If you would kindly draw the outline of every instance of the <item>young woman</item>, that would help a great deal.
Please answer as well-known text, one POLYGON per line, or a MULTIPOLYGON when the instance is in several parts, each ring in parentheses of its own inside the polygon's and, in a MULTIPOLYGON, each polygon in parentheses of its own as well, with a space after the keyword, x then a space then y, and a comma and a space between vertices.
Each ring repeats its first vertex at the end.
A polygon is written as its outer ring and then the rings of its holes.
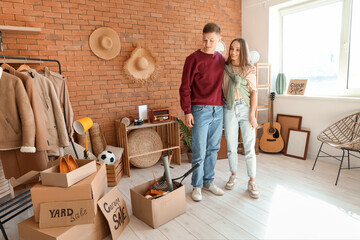
POLYGON ((229 50, 229 55, 225 66, 223 86, 223 91, 226 102, 224 106, 224 122, 225 134, 227 141, 229 165, 230 166, 231 176, 226 184, 225 188, 231 190, 237 182, 238 146, 239 123, 241 129, 243 144, 245 151, 245 157, 247 168, 247 173, 249 177, 248 188, 250 197, 255 198, 259 198, 259 192, 255 183, 256 169, 255 140, 255 131, 258 125, 255 116, 255 112, 257 105, 257 96, 255 75, 250 64, 250 57, 248 47, 246 41, 241 38, 236 38, 231 42, 229 50))

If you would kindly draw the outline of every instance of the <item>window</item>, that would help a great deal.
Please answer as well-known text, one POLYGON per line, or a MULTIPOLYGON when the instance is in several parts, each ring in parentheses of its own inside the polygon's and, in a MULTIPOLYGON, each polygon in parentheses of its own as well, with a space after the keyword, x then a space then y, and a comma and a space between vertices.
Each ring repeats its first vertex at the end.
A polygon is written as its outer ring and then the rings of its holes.
POLYGON ((360 1, 358 0, 354 0, 352 10, 351 29, 350 44, 349 65, 348 88, 353 89, 351 88, 356 88, 360 89, 360 1))
POLYGON ((306 91, 307 95, 355 95, 360 96, 360 0, 321 0, 317 1, 311 1, 303 4, 279 10, 281 22, 280 32, 282 33, 280 40, 282 44, 280 59, 281 59, 281 71, 286 74, 287 79, 309 79, 306 91))

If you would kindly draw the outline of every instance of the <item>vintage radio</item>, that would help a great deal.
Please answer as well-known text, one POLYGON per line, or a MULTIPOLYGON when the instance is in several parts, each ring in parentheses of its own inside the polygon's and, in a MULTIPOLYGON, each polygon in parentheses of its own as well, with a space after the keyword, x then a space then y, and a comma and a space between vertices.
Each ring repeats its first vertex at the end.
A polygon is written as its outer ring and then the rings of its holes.
POLYGON ((158 108, 156 109, 151 109, 150 112, 150 122, 152 123, 156 123, 160 122, 169 121, 171 120, 170 110, 167 108, 158 108))

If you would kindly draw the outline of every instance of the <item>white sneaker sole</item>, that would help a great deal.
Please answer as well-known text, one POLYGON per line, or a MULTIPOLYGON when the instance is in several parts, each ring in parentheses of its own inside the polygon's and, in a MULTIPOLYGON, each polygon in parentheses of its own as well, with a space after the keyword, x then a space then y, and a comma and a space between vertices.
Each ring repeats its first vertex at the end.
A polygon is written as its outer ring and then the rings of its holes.
POLYGON ((225 189, 230 190, 232 190, 234 188, 235 184, 231 185, 227 185, 226 183, 225 188, 225 189))
POLYGON ((196 199, 192 198, 192 200, 196 202, 199 202, 203 199, 196 199))
POLYGON ((215 193, 209 189, 204 187, 202 188, 207 191, 212 193, 217 196, 221 196, 224 195, 224 192, 220 193, 215 193))
POLYGON ((251 198, 258 199, 259 198, 259 194, 256 195, 252 194, 249 190, 248 193, 249 191, 249 195, 251 198))

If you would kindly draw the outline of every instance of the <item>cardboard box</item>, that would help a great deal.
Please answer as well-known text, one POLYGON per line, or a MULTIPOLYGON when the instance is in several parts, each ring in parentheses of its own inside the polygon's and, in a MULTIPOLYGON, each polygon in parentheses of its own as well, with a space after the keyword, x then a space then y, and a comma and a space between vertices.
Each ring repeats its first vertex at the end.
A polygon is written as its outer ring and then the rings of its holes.
POLYGON ((79 159, 75 160, 77 161, 79 168, 76 169, 70 172, 65 174, 59 172, 59 165, 50 168, 45 170, 40 173, 41 179, 43 185, 54 186, 65 187, 69 187, 74 184, 78 182, 95 172, 96 172, 96 161, 94 160, 79 159))
POLYGON ((98 205, 107 220, 109 226, 111 231, 112 239, 118 239, 122 232, 128 224, 130 220, 130 217, 128 213, 126 204, 119 191, 116 187, 111 190, 102 198, 98 201, 98 205))
POLYGON ((110 233, 105 216, 99 211, 95 218, 95 223, 91 224, 84 224, 73 226, 68 227, 64 227, 50 228, 40 229, 38 223, 35 222, 35 218, 31 217, 19 223, 18 226, 19 236, 21 240, 68 240, 72 239, 81 240, 103 240, 110 233))
POLYGON ((47 214, 52 211, 57 207, 57 202, 60 202, 58 208, 61 209, 63 202, 87 200, 91 200, 91 209, 88 211, 93 211, 96 215, 97 211, 97 201, 106 194, 107 186, 107 181, 105 164, 96 163, 97 172, 92 174, 86 178, 68 188, 48 186, 45 186, 41 184, 37 184, 31 188, 31 194, 32 198, 35 221, 39 223, 40 209, 40 203, 50 203, 47 208, 43 208, 41 212, 43 214, 47 214))
POLYGON ((81 224, 85 224, 94 223, 95 219, 95 213, 94 209, 93 200, 80 200, 78 201, 56 202, 40 203, 40 211, 39 228, 61 227, 66 226, 71 226, 81 224))
POLYGON ((149 225, 154 228, 156 228, 176 217, 186 212, 185 189, 183 185, 171 192, 159 198, 150 200, 144 197, 145 194, 150 185, 155 181, 152 180, 137 186, 130 189, 131 196, 131 200, 133 215, 135 216, 149 225))

